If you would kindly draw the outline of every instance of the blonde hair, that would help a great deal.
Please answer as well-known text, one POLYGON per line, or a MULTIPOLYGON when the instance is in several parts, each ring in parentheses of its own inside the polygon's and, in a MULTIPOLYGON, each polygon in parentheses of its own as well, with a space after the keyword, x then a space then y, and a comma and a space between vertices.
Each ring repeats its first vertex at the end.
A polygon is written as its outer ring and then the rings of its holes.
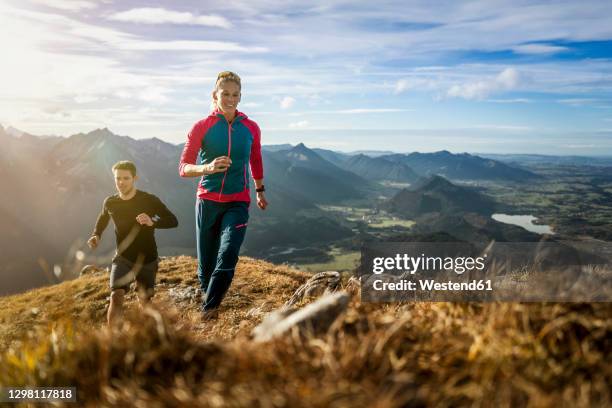
MULTIPOLYGON (((230 71, 223 71, 218 74, 215 84, 214 92, 217 92, 220 85, 225 82, 233 82, 237 84, 241 91, 241 80, 239 76, 235 73, 230 71)), ((215 109, 217 106, 213 97, 211 104, 212 109, 215 109)))

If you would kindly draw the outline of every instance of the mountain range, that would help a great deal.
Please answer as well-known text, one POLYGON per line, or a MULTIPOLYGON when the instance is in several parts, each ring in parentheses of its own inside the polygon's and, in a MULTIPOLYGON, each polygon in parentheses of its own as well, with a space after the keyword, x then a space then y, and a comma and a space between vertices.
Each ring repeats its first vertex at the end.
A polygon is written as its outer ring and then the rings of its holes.
POLYGON ((564 156, 560 156, 536 154, 480 154, 478 156, 503 162, 513 166, 534 165, 539 165, 544 164, 549 165, 584 166, 612 167, 612 156, 580 156, 574 155, 564 156))
POLYGON ((454 154, 444 150, 439 152, 429 153, 422 153, 416 152, 408 154, 399 154, 385 155, 380 157, 393 162, 401 163, 409 167, 418 174, 422 176, 439 175, 451 180, 482 180, 519 182, 542 178, 530 171, 518 167, 514 167, 496 160, 488 159, 466 153, 454 154))
MULTIPOLYGON (((138 188, 158 195, 179 218, 179 228, 157 233, 158 246, 170 254, 184 253, 193 256, 195 245, 194 208, 197 179, 183 179, 178 176, 177 166, 182 147, 155 138, 137 140, 127 136, 119 136, 105 128, 66 137, 39 137, 14 129, 7 133, 0 125, 0 190, 5 198, 0 202, 0 225, 6 233, 2 239, 3 261, 0 267, 0 286, 5 293, 54 281, 54 265, 68 267, 78 249, 90 254, 84 244, 90 234, 104 198, 115 193, 111 167, 118 160, 133 160, 139 169, 138 188), (43 273, 40 266, 41 262, 48 265, 43 273)), ((375 157, 352 155, 321 149, 310 149, 303 144, 294 145, 263 146, 266 192, 270 205, 264 213, 252 206, 250 228, 242 251, 247 255, 265 257, 273 247, 302 247, 350 237, 355 233, 319 208, 318 204, 340 204, 348 200, 367 200, 376 198, 383 187, 376 182, 388 180, 414 183, 424 167, 410 167, 409 155, 379 155, 375 157)), ((456 154, 422 154, 447 157, 447 165, 439 158, 435 160, 441 168, 452 168, 457 161, 475 163, 495 163, 488 168, 504 169, 498 174, 511 181, 531 176, 522 170, 469 155, 457 159, 456 154)), ((114 248, 114 238, 109 226, 97 253, 110 255, 114 248)), ((473 172, 477 165, 468 166, 473 172)))
POLYGON ((273 176, 269 178, 286 190, 306 197, 315 202, 329 204, 347 199, 360 198, 366 197, 368 190, 374 187, 371 183, 355 173, 346 170, 325 159, 301 143, 289 149, 272 152, 264 152, 266 172, 270 171, 273 176))
POLYGON ((372 157, 362 154, 357 154, 342 162, 342 168, 360 175, 366 179, 374 181, 386 181, 410 183, 414 182, 421 177, 406 164, 400 162, 389 160, 384 156, 372 157))

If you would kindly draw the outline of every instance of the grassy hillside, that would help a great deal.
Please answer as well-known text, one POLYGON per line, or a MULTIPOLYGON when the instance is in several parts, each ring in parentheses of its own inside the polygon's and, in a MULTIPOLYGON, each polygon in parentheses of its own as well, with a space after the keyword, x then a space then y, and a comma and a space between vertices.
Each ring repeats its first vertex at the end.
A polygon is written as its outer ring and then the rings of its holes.
POLYGON ((608 304, 489 304, 451 303, 362 304, 356 295, 345 312, 327 333, 317 338, 290 336, 266 343, 255 343, 248 334, 267 312, 280 306, 308 276, 298 271, 243 257, 218 321, 200 322, 195 301, 185 294, 195 285, 194 260, 188 257, 166 258, 161 265, 155 308, 139 311, 132 295, 129 299, 127 317, 122 327, 111 330, 103 326, 107 279, 107 273, 93 274, 55 286, 0 299, 0 385, 76 385, 83 406, 333 406, 376 406, 383 407, 416 406, 609 406, 611 402, 612 306, 608 304))
MULTIPOLYGON (((162 259, 158 273, 154 305, 163 310, 176 309, 183 322, 193 324, 196 329, 193 333, 199 338, 234 338, 242 328, 247 334, 253 326, 261 320, 261 313, 280 307, 296 288, 308 278, 307 274, 281 266, 243 257, 238 264, 233 284, 222 306, 223 318, 213 327, 200 324, 199 300, 188 291, 199 286, 195 272, 196 260, 190 257, 182 256, 162 259), (261 308, 259 315, 252 313, 249 317, 246 312, 255 307, 261 308)), ((12 296, 0 297, 0 349, 5 349, 25 334, 68 318, 76 330, 86 331, 104 327, 109 293, 108 283, 109 273, 101 268, 98 273, 88 274, 74 280, 12 296)), ((127 298, 127 311, 140 312, 135 292, 131 291, 127 298)))

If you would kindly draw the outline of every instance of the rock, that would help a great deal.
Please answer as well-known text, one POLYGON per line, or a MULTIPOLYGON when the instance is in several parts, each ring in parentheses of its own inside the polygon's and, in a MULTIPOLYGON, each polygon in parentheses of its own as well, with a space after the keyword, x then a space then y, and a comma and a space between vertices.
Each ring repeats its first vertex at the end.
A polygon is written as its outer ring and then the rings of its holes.
POLYGON ((296 330, 301 334, 309 333, 315 335, 321 334, 329 329, 333 322, 337 319, 339 315, 345 311, 351 297, 345 292, 328 293, 314 302, 298 310, 290 308, 283 308, 274 312, 270 313, 262 323, 253 329, 252 335, 255 342, 265 342, 282 336, 296 330))
POLYGON ((81 270, 78 276, 82 276, 92 274, 96 274, 105 272, 105 269, 97 267, 98 266, 92 265, 85 265, 81 270))
POLYGON ((268 332, 272 330, 277 324, 290 315, 298 310, 294 308, 281 308, 276 310, 269 313, 264 319, 257 327, 253 329, 253 335, 256 335, 256 332, 261 334, 264 332, 268 332))
POLYGON ((264 302, 260 305, 252 308, 247 311, 246 316, 252 318, 257 317, 265 313, 264 309, 266 309, 268 305, 268 302, 264 302))
POLYGON ((168 289, 167 293, 176 303, 202 304, 203 298, 200 288, 195 287, 191 286, 174 286, 169 288, 168 289))
POLYGON ((308 281, 298 288, 289 300, 285 303, 284 307, 290 307, 302 300, 302 299, 313 296, 318 296, 338 289, 340 282, 340 273, 336 271, 327 271, 318 273, 311 277, 308 281))

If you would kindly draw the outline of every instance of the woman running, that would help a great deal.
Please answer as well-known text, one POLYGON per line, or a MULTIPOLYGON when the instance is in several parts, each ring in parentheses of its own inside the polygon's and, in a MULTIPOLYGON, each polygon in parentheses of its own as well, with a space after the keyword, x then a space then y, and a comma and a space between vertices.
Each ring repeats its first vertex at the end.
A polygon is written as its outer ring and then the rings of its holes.
POLYGON ((237 109, 241 96, 241 81, 239 75, 225 70, 219 74, 212 94, 213 110, 208 117, 197 122, 190 131, 180 159, 179 172, 181 177, 201 177, 197 192, 196 215, 196 228, 198 267, 197 273, 205 298, 202 308, 205 319, 216 317, 218 308, 232 281, 241 245, 244 239, 249 216, 250 193, 249 186, 249 173, 251 173, 256 187, 257 206, 264 211, 268 204, 264 195, 260 132, 258 125, 237 109), (201 165, 196 164, 199 155, 201 165))

